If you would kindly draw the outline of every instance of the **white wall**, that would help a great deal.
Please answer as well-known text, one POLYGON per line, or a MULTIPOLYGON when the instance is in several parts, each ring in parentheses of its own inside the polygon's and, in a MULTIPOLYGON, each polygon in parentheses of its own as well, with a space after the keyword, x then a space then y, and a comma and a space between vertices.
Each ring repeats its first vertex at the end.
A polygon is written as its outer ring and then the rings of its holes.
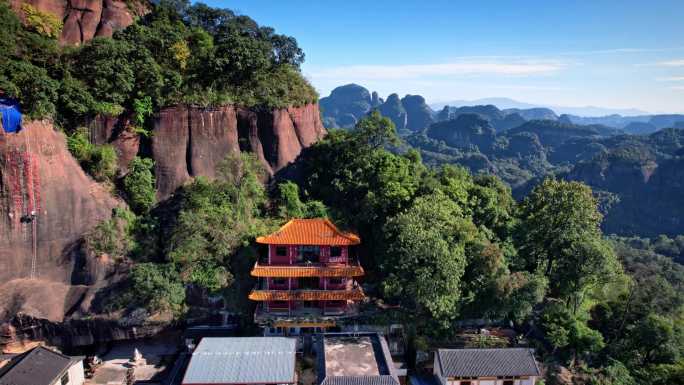
MULTIPOLYGON (((67 385, 83 385, 85 381, 84 372, 83 361, 79 361, 71 366, 68 370, 69 381, 67 385)), ((58 378, 52 385, 61 385, 61 378, 58 378)))
MULTIPOLYGON (((501 379, 492 379, 486 380, 482 379, 464 380, 447 380, 446 383, 442 377, 438 376, 443 385, 460 385, 461 381, 466 381, 471 383, 471 385, 502 385, 507 380, 501 379)), ((519 379, 513 380, 515 385, 534 385, 537 377, 531 377, 528 379, 519 379)), ((434 363, 437 364, 437 362, 434 363)))

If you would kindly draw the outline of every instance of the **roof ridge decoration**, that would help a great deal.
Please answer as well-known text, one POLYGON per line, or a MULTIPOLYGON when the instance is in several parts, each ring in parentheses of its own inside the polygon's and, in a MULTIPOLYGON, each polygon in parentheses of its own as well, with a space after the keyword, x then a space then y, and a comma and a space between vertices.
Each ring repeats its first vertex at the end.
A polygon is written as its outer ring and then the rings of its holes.
POLYGON ((338 227, 327 218, 313 218, 307 219, 297 218, 293 218, 273 233, 265 236, 261 236, 256 238, 257 243, 268 244, 280 244, 285 245, 290 244, 313 245, 347 246, 360 244, 360 237, 354 233, 341 231, 338 227))

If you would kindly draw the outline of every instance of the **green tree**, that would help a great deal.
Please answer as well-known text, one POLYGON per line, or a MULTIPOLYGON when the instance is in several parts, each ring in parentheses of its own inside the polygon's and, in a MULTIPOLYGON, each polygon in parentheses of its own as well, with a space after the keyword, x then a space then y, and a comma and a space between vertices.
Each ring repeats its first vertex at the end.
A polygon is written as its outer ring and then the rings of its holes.
POLYGON ((135 49, 128 42, 107 38, 95 38, 85 45, 80 50, 73 53, 73 67, 74 75, 88 86, 94 98, 99 102, 106 102, 122 106, 129 98, 135 88, 136 69, 130 59, 135 49))
POLYGON ((86 250, 98 256, 105 254, 113 258, 125 258, 135 247, 134 231, 136 218, 133 213, 125 209, 115 208, 111 218, 99 224, 86 234, 84 238, 86 250))
POLYGON ((156 184, 155 178, 152 172, 154 165, 154 160, 147 158, 141 158, 136 156, 131 162, 129 166, 129 171, 123 179, 123 186, 128 198, 128 202, 136 213, 144 213, 150 210, 156 202, 156 192, 155 188, 156 184))
POLYGON ((639 364, 643 365, 658 364, 672 364, 679 360, 684 352, 684 328, 681 321, 676 321, 672 319, 654 314, 650 314, 635 326, 631 333, 629 340, 633 352, 632 357, 639 357, 639 364))
POLYGON ((36 66, 26 61, 11 60, 0 66, 0 86, 5 92, 7 96, 14 98, 20 101, 24 113, 31 118, 43 118, 51 116, 55 111, 55 103, 58 97, 59 82, 51 78, 45 69, 36 66))
POLYGON ((603 239, 600 229, 601 214, 597 211, 597 204, 589 187, 577 182, 570 182, 547 179, 535 188, 521 204, 521 220, 517 230, 518 253, 525 269, 532 271, 538 270, 545 274, 549 281, 550 295, 573 303, 573 308, 577 310, 588 289, 608 282, 619 272, 620 266, 609 243, 603 239))
POLYGON ((611 358, 610 364, 602 369, 598 375, 592 375, 589 381, 589 385, 637 385, 637 381, 634 379, 629 370, 622 362, 612 359, 611 358))
POLYGON ((17 38, 22 28, 21 21, 10 8, 8 2, 0 2, 0 52, 4 53, 0 59, 0 66, 2 61, 6 60, 13 56, 17 53, 17 38))
POLYGON ((387 278, 381 283, 386 296, 399 302, 417 321, 433 319, 444 328, 457 316, 461 290, 461 279, 465 266, 465 245, 475 228, 468 220, 464 219, 460 208, 443 194, 438 193, 416 199, 415 203, 405 212, 389 219, 383 229, 387 236, 387 250, 383 259, 382 268, 387 278))
POLYGON ((678 361, 674 364, 668 364, 658 365, 654 367, 651 367, 643 371, 643 375, 644 381, 650 381, 652 385, 667 385, 684 383, 684 359, 678 361))
POLYGON ((199 177, 183 189, 181 208, 170 235, 167 253, 170 260, 178 265, 183 282, 190 283, 212 290, 216 290, 229 286, 234 279, 228 268, 231 257, 239 247, 247 245, 255 236, 266 231, 262 218, 262 211, 267 197, 261 180, 264 170, 258 160, 252 155, 243 154, 239 157, 229 156, 220 168, 218 180, 212 181, 199 177))
POLYGON ((102 182, 110 182, 114 179, 117 169, 117 155, 115 149, 110 145, 94 145, 90 143, 89 134, 87 128, 80 128, 72 133, 67 139, 67 145, 71 153, 79 162, 84 169, 96 180, 102 182))
POLYGON ((574 313, 563 304, 558 302, 551 302, 545 307, 541 316, 541 325, 547 340, 557 353, 561 353, 573 363, 579 358, 586 358, 594 355, 604 348, 605 344, 602 335, 596 330, 590 328, 587 324, 588 315, 584 313, 578 312, 574 313))
POLYGON ((361 148, 368 147, 372 150, 380 148, 389 145, 395 145, 399 143, 394 123, 388 118, 382 116, 377 110, 373 110, 368 117, 359 120, 354 129, 354 139, 359 143, 361 148))
POLYGON ((279 192, 278 203, 279 207, 278 210, 279 216, 283 218, 314 218, 327 217, 327 209, 322 202, 313 200, 305 202, 302 202, 300 198, 298 185, 290 181, 286 181, 278 185, 278 194, 279 192))
POLYGON ((171 311, 179 315, 183 310, 185 303, 185 289, 173 265, 169 264, 141 263, 133 267, 130 276, 131 286, 131 298, 137 303, 154 312, 161 311, 171 311))

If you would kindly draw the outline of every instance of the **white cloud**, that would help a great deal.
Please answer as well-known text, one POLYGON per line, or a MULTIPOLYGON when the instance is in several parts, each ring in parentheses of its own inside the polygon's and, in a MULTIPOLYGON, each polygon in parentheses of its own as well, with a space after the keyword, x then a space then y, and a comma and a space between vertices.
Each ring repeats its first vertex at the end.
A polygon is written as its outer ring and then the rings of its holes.
POLYGON ((668 77, 658 78, 656 80, 660 82, 677 82, 684 81, 684 76, 676 76, 672 77, 668 77))
POLYGON ((564 68, 565 64, 558 62, 523 62, 469 61, 446 63, 406 65, 356 65, 335 67, 311 71, 309 75, 314 79, 337 79, 350 78, 362 80, 381 80, 412 79, 439 76, 488 75, 519 76, 527 76, 553 73, 564 68))
POLYGON ((658 62, 657 65, 665 67, 684 67, 684 59, 679 59, 677 60, 673 60, 658 62))
POLYGON ((680 91, 684 91, 684 86, 674 86, 676 87, 671 87, 672 90, 680 91))
POLYGON ((619 54, 643 53, 650 52, 667 52, 675 50, 681 50, 683 47, 678 47, 674 48, 624 48, 602 49, 595 50, 577 51, 573 51, 561 52, 557 55, 568 55, 572 56, 576 55, 580 56, 587 55, 619 54))

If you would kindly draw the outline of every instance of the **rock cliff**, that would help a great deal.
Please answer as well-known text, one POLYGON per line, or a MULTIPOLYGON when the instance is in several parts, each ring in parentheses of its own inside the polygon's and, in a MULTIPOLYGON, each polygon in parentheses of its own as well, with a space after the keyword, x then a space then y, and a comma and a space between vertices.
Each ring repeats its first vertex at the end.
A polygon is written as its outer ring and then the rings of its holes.
POLYGON ((157 187, 159 199, 165 199, 181 185, 194 176, 214 177, 217 165, 231 152, 249 151, 255 154, 271 175, 295 160, 303 148, 308 147, 327 133, 321 123, 318 105, 310 104, 300 107, 293 107, 268 111, 256 111, 240 107, 226 106, 215 108, 203 108, 184 106, 169 107, 161 111, 155 119, 152 141, 152 152, 156 167, 157 187))
MULTIPOLYGON (((110 217, 113 208, 124 203, 111 195, 110 191, 90 178, 68 151, 64 135, 54 130, 52 124, 46 121, 25 122, 22 132, 7 135, 0 127, 0 293, 0 320, 18 314, 59 322, 73 314, 87 313, 96 291, 107 284, 112 276, 120 274, 119 267, 105 256, 94 257, 82 255, 80 245, 83 235, 100 222, 110 217)), ((324 136, 326 132, 321 122, 317 104, 273 110, 254 110, 231 106, 212 108, 176 106, 163 109, 156 117, 151 142, 151 152, 155 161, 158 193, 160 200, 168 198, 179 186, 196 176, 214 177, 217 166, 229 153, 254 152, 271 175, 294 161, 302 150, 324 136)), ((128 129, 128 117, 98 117, 90 123, 91 142, 98 144, 110 143, 118 151, 120 175, 125 174, 127 165, 136 155, 150 150, 141 145, 141 138, 128 129)))
POLYGON ((14 134, 4 134, 4 130, 0 130, 0 292, 5 294, 0 302, 0 317, 10 306, 14 312, 21 310, 34 315, 55 318, 62 316, 75 301, 67 300, 75 293, 72 289, 90 280, 80 271, 86 265, 76 246, 84 233, 101 221, 110 217, 112 209, 121 203, 103 187, 88 177, 67 149, 64 135, 54 130, 51 123, 44 121, 25 122, 22 132, 14 134), (46 281, 57 286, 46 291, 46 281))
POLYGON ((28 4, 40 11, 54 15, 64 23, 60 38, 61 44, 80 44, 98 36, 111 36, 114 31, 124 28, 132 24, 136 16, 144 15, 148 10, 147 1, 97 0, 11 0, 11 5, 20 17, 25 18, 24 13, 21 8, 23 4, 28 4))
POLYGON ((603 155, 591 161, 578 163, 564 178, 588 183, 594 190, 618 198, 609 203, 609 209, 604 219, 603 226, 605 232, 626 235, 634 235, 655 237, 661 234, 675 235, 684 232, 684 209, 682 193, 684 186, 684 158, 678 157, 671 159, 628 159, 603 155))

